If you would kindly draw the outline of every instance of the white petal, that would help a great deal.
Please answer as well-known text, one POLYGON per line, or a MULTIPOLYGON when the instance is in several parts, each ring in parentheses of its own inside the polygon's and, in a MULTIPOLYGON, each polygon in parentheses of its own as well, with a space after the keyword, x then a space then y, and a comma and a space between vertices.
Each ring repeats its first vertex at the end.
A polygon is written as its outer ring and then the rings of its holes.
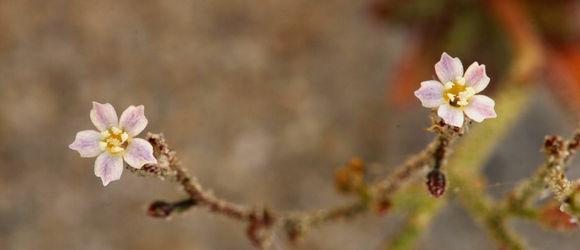
POLYGON ((101 178, 104 186, 106 186, 112 181, 120 179, 123 169, 123 161, 121 155, 113 155, 107 152, 104 152, 97 157, 95 162, 94 171, 96 176, 101 178))
POLYGON ((473 88, 475 91, 475 93, 481 92, 482 90, 486 88, 490 81, 490 79, 486 74, 486 72, 485 65, 480 65, 476 62, 473 62, 467 69, 464 77, 466 81, 466 85, 473 88))
POLYGON ((461 62, 459 58, 455 57, 455 58, 450 57, 447 53, 444 52, 441 57, 440 61, 435 64, 435 70, 440 82, 445 83, 455 80, 455 78, 459 76, 463 76, 463 67, 461 62))
POLYGON ((98 145, 101 140, 99 132, 92 130, 85 130, 77 133, 75 139, 73 143, 69 145, 69 148, 75 150, 79 152, 81 157, 94 157, 98 155, 102 152, 98 145))
POLYGON ((98 130, 103 131, 111 127, 112 126, 116 126, 118 122, 117 114, 113 106, 110 103, 102 104, 95 102, 93 102, 93 107, 90 112, 90 116, 91 120, 95 126, 98 130))
POLYGON ((144 106, 142 105, 136 107, 131 105, 121 115, 119 124, 120 128, 126 130, 130 136, 135 136, 142 132, 147 125, 148 121, 144 115, 144 106))
POLYGON ((439 107, 438 112, 438 116, 442 118, 445 122, 445 123, 453 126, 460 127, 463 125, 464 119, 464 115, 462 110, 458 108, 456 108, 448 104, 444 104, 439 107))
POLYGON ((142 167, 144 164, 151 163, 157 163, 157 159, 153 155, 153 148, 151 144, 147 141, 143 139, 138 138, 134 138, 129 144, 127 149, 124 155, 124 160, 131 166, 138 169, 142 167))
POLYGON ((495 104, 494 100, 484 95, 475 95, 471 97, 469 104, 465 107, 464 111, 467 116, 471 119, 475 121, 480 122, 487 118, 496 118, 497 116, 494 109, 495 104))
POLYGON ((443 86, 440 82, 433 80, 421 82, 421 87, 416 91, 414 93, 417 98, 419 98, 423 106, 429 108, 434 108, 439 106, 445 102, 443 95, 443 86))

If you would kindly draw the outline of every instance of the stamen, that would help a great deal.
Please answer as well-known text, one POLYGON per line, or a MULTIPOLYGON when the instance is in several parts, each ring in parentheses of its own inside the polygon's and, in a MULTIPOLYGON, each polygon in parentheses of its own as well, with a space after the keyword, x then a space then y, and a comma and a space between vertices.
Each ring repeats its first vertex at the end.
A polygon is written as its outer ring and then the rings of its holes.
POLYGON ((121 143, 123 143, 127 140, 129 136, 127 132, 125 132, 121 134, 121 143))
POLYGON ((455 95, 451 93, 447 93, 447 95, 451 102, 453 102, 455 99, 455 95))
POLYGON ((101 150, 105 150, 107 147, 108 143, 107 143, 103 141, 100 141, 98 145, 101 150))
POLYGON ((110 134, 108 130, 104 130, 106 131, 102 131, 100 135, 102 139, 104 139, 110 137, 110 134))
POLYGON ((122 130, 116 127, 112 127, 111 130, 113 133, 114 134, 118 135, 119 134, 123 131, 122 130))
POLYGON ((447 90, 451 89, 454 85, 452 82, 448 82, 444 84, 444 89, 447 90))
POLYGON ((112 138, 110 138, 106 141, 109 143, 113 145, 119 145, 120 143, 118 139, 112 138))
POLYGON ((460 76, 458 76, 457 78, 456 76, 455 82, 460 85, 465 85, 465 81, 466 82, 464 78, 460 76))
POLYGON ((114 153, 118 153, 124 151, 124 149, 118 146, 115 146, 111 148, 111 152, 114 153))
POLYGON ((471 87, 467 87, 465 91, 472 95, 476 94, 475 93, 475 90, 471 87))

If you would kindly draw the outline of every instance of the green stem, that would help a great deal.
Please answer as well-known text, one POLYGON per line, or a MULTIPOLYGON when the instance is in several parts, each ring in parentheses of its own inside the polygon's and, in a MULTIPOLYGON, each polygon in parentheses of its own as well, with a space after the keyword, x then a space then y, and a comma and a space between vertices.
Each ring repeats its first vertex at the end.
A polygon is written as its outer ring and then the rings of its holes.
POLYGON ((384 249, 396 250, 409 249, 413 249, 422 235, 429 227, 434 218, 447 201, 444 196, 438 199, 434 198, 426 193, 423 188, 419 188, 419 185, 415 185, 409 190, 402 192, 395 197, 395 203, 398 209, 409 211, 406 223, 402 229, 395 238, 386 242, 384 249))

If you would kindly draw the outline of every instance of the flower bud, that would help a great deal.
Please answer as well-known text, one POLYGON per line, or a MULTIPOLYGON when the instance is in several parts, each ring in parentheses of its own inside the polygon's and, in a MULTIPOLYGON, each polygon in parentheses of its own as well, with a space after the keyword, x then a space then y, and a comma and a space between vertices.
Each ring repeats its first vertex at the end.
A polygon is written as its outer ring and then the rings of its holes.
POLYGON ((446 182, 445 175, 438 170, 439 169, 435 169, 428 173, 427 177, 427 181, 426 183, 429 190, 431 194, 437 198, 442 195, 445 191, 446 187, 446 182))
POLYGON ((172 213, 174 209, 173 205, 164 201, 156 201, 151 204, 150 205, 147 211, 147 215, 151 217, 160 218, 164 218, 168 217, 172 213))

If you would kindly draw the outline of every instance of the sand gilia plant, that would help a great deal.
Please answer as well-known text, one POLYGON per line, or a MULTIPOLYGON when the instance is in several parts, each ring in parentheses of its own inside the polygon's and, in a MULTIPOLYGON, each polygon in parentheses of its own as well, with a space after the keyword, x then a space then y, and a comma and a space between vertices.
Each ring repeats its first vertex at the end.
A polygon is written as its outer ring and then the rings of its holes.
MULTIPOLYGON (((443 53, 439 62, 435 63, 435 71, 439 80, 424 81, 415 93, 424 107, 432 109, 430 116, 431 126, 426 130, 435 134, 433 141, 420 151, 395 168, 391 174, 372 180, 365 179, 365 162, 359 158, 352 158, 347 165, 336 170, 334 182, 340 192, 356 196, 355 200, 341 206, 309 211, 288 212, 276 211, 264 206, 248 206, 237 204, 218 198, 204 188, 186 169, 161 134, 148 133, 145 139, 135 138, 147 125, 143 106, 130 106, 122 114, 119 121, 112 105, 93 102, 93 108, 90 112, 91 121, 99 131, 87 130, 78 132, 74 141, 69 147, 79 152, 82 157, 97 157, 95 164, 95 175, 101 178, 104 186, 120 178, 123 168, 123 160, 128 163, 127 170, 138 175, 172 182, 182 187, 185 194, 184 199, 176 201, 155 201, 150 204, 147 215, 157 218, 165 218, 194 207, 204 208, 209 212, 246 223, 246 235, 254 246, 262 248, 270 245, 273 231, 283 231, 290 242, 296 243, 312 229, 331 222, 356 218, 358 215, 371 212, 380 215, 399 208, 409 214, 408 222, 399 235, 388 241, 387 247, 396 249, 412 247, 427 226, 429 221, 451 194, 443 195, 448 184, 443 170, 449 174, 451 186, 474 192, 468 197, 460 197, 477 222, 481 223, 501 249, 524 249, 527 245, 505 224, 506 218, 518 216, 534 220, 550 228, 570 230, 577 227, 577 222, 580 215, 580 180, 568 180, 563 171, 580 144, 580 129, 569 141, 556 136, 547 138, 543 145, 548 158, 536 175, 525 181, 501 202, 491 202, 479 188, 482 176, 468 169, 472 164, 463 163, 466 154, 480 152, 469 149, 467 142, 476 140, 480 135, 464 136, 471 121, 481 122, 485 119, 498 117, 495 110, 495 101, 486 96, 478 94, 490 84, 490 78, 486 75, 485 66, 475 62, 464 71, 460 60, 443 53), (533 205, 545 188, 552 191, 556 198, 550 205, 538 208, 533 205), (451 156, 451 148, 460 137, 464 146, 457 149, 457 157, 451 156), (416 188, 426 182, 428 192, 416 188), (415 181, 425 175, 423 181, 415 181)), ((518 107, 521 99, 514 98, 510 89, 504 89, 509 95, 499 95, 499 105, 518 107)), ((482 144, 480 150, 485 150, 482 144)))

